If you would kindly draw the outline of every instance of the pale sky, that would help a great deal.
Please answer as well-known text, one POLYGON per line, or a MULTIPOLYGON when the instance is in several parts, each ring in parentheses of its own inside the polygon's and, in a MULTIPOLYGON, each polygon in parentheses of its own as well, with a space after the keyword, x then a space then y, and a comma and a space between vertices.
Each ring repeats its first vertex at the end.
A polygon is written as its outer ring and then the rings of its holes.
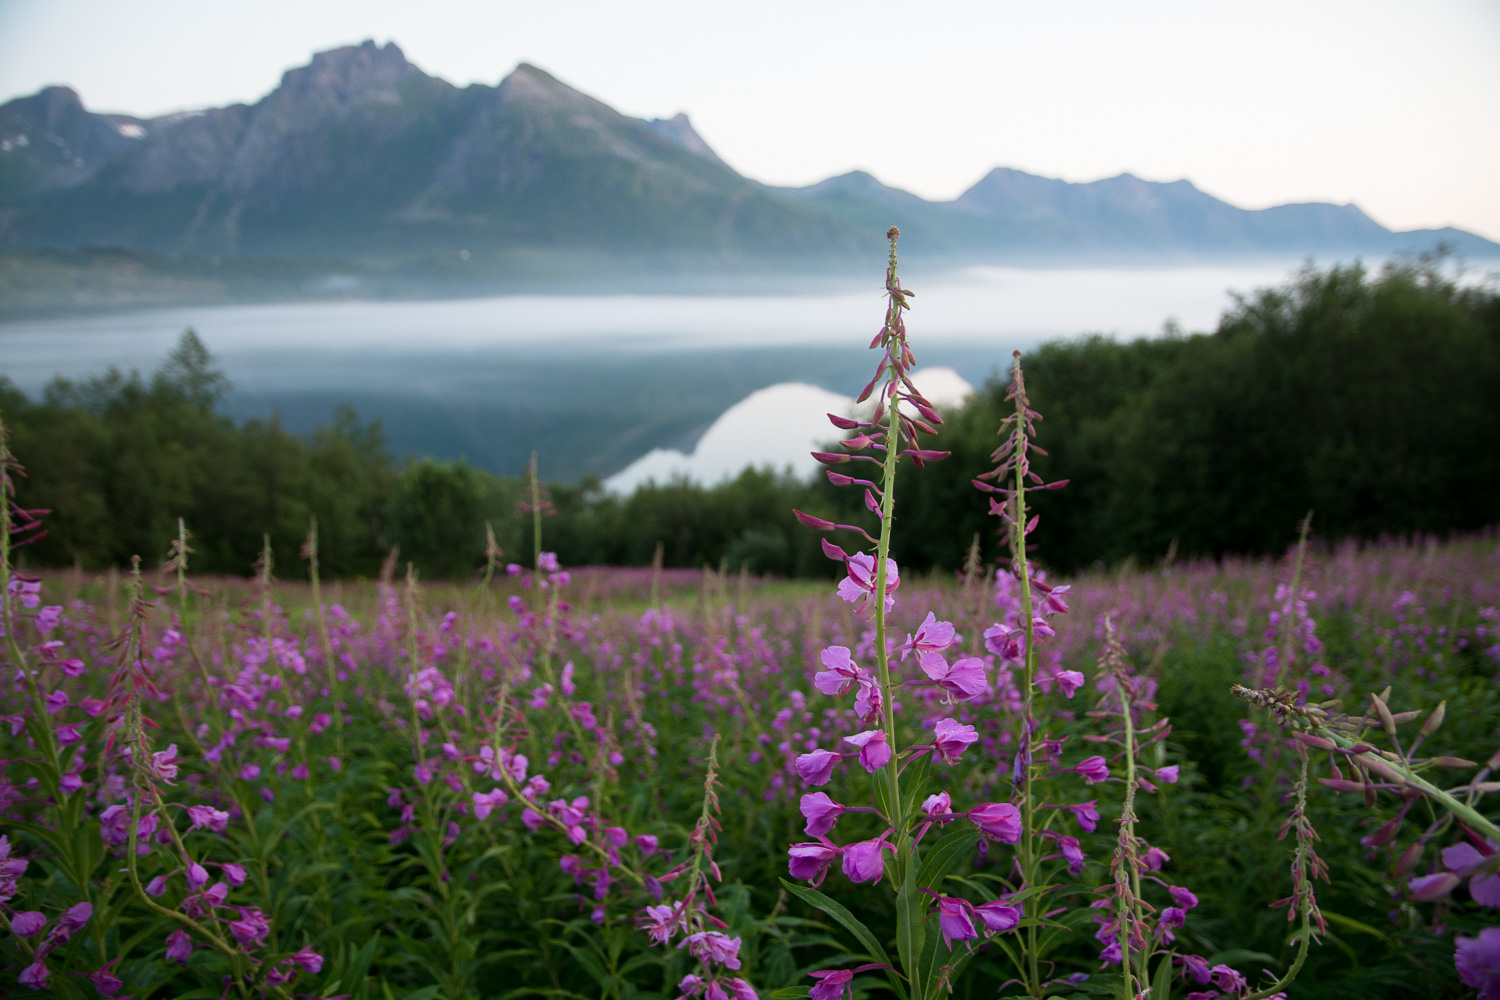
POLYGON ((1151 180, 1189 179, 1207 192, 1247 209, 1298 201, 1353 202, 1394 230, 1454 225, 1500 241, 1500 0, 1298 0, 1133 2, 969 0, 762 0, 754 4, 688 0, 517 2, 513 0, 261 0, 255 4, 209 0, 0 0, 0 102, 53 83, 74 86, 90 109, 139 115, 257 100, 316 51, 369 39, 396 42, 420 69, 456 84, 496 83, 520 61, 529 61, 628 115, 663 118, 684 110, 710 145, 739 172, 766 183, 800 185, 858 168, 929 199, 952 199, 996 165, 1083 182, 1128 171, 1151 180))

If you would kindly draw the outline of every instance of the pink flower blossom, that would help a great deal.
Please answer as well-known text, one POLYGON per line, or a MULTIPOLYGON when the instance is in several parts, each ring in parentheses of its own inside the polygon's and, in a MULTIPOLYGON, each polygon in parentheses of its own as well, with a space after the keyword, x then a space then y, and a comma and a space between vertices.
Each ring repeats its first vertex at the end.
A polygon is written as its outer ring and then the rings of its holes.
POLYGON ((1014 905, 1001 901, 992 901, 975 907, 975 911, 985 926, 987 932, 993 934, 1012 930, 1018 925, 1021 918, 1021 911, 1014 905))
MULTIPOLYGON (((884 766, 891 760, 891 750, 886 741, 886 733, 882 730, 870 730, 843 738, 845 743, 858 748, 858 761, 870 774, 884 766)), ((814 784, 820 784, 823 782, 808 782, 814 784)))
POLYGON ((938 897, 937 904, 939 926, 946 946, 951 949, 955 940, 964 941, 976 939, 978 935, 972 916, 973 906, 966 899, 950 897, 938 897))
POLYGON ((979 827, 986 837, 1001 843, 1013 844, 1018 842, 1022 831, 1020 810, 1008 803, 986 803, 972 809, 965 815, 979 827))
POLYGON ((865 673, 851 659, 849 648, 833 644, 821 651, 821 661, 826 669, 815 674, 813 681, 814 685, 819 691, 832 696, 838 696, 847 693, 865 673))
POLYGON ((508 797, 502 789, 496 788, 487 793, 477 792, 471 794, 476 818, 482 820, 488 817, 492 811, 502 806, 508 801, 508 797))
POLYGON ((935 738, 934 753, 950 765, 957 763, 964 751, 978 739, 977 731, 974 726, 961 724, 951 718, 945 718, 937 721, 934 726, 935 738))
POLYGON ((230 817, 228 813, 205 805, 196 805, 187 807, 190 823, 190 829, 201 829, 206 828, 215 832, 222 832, 225 828, 230 817))
POLYGON ((1096 800, 1090 800, 1083 803, 1072 805, 1067 807, 1073 814, 1081 829, 1087 832, 1092 832, 1096 830, 1100 815, 1096 807, 1096 800))
POLYGON ((822 837, 831 831, 846 808, 822 792, 802 794, 799 808, 806 819, 805 833, 811 836, 822 837))
POLYGON ((841 760, 843 755, 820 749, 797 756, 795 763, 796 769, 799 775, 806 784, 817 786, 824 785, 831 779, 833 768, 841 760))
POLYGON ((854 974, 849 970, 832 970, 830 971, 816 971, 809 974, 813 979, 821 980, 809 990, 809 1000, 841 1000, 854 974))
MULTIPOLYGON (((857 553, 849 557, 846 563, 847 577, 838 584, 837 593, 840 598, 855 605, 855 612, 863 617, 869 616, 874 600, 877 587, 875 558, 867 553, 857 553)), ((886 585, 885 610, 888 614, 894 606, 894 593, 900 583, 899 573, 895 561, 887 557, 886 566, 886 585)))
POLYGON ((893 847, 881 837, 847 846, 844 850, 842 861, 843 874, 853 882, 860 883, 866 882, 878 883, 883 875, 884 865, 883 851, 894 851, 893 847))
POLYGON ((929 676, 935 678, 948 670, 947 665, 940 653, 955 642, 954 626, 950 623, 937 621, 934 613, 929 611, 925 620, 914 635, 909 634, 906 641, 896 650, 903 662, 909 653, 915 652, 920 666, 929 676))
POLYGON ((184 963, 190 955, 193 947, 192 939, 185 931, 178 929, 167 937, 166 942, 167 946, 165 956, 169 960, 184 963))
POLYGON ((789 871, 792 877, 811 881, 815 886, 821 884, 834 859, 838 857, 841 851, 827 842, 808 842, 792 845, 789 849, 789 871))
POLYGON ((1105 780, 1109 777, 1109 771, 1108 764, 1102 756, 1095 755, 1087 758, 1079 763, 1073 770, 1084 778, 1085 782, 1090 785, 1105 780))
POLYGON ((10 922, 11 932, 18 937, 27 938, 34 936, 45 927, 47 920, 43 913, 36 911, 28 911, 12 914, 10 922))

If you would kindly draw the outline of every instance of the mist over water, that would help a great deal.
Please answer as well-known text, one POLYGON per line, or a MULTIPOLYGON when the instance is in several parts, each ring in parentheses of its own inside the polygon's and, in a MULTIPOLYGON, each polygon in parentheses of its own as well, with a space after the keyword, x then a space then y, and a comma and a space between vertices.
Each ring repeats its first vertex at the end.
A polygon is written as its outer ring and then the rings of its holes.
MULTIPOLYGON (((363 419, 380 418, 393 453, 460 458, 502 473, 517 473, 533 448, 543 453, 544 473, 559 480, 612 476, 655 448, 692 453, 701 436, 725 412, 759 390, 790 382, 852 397, 868 379, 874 362, 863 349, 883 322, 883 289, 873 280, 868 290, 817 295, 652 295, 526 296, 448 301, 310 303, 179 308, 0 323, 0 372, 33 397, 55 376, 82 378, 114 367, 153 371, 189 325, 196 329, 234 385, 225 410, 235 418, 279 416, 290 431, 306 431, 329 421, 338 403, 353 403, 363 419)), ((1283 283, 1297 264, 1281 262, 1233 266, 1124 269, 1054 269, 978 268, 910 280, 917 291, 908 322, 919 365, 947 367, 976 387, 1005 366, 1010 352, 1052 339, 1097 332, 1127 338, 1158 333, 1169 319, 1190 331, 1213 329, 1235 293, 1283 283)))

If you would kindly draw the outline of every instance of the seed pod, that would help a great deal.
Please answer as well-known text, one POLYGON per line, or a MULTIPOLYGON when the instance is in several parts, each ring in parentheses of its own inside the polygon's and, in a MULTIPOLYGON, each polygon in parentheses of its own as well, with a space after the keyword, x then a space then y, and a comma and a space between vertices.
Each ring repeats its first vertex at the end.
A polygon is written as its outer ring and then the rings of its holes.
POLYGON ((1431 758, 1430 762, 1440 767, 1455 769, 1459 769, 1472 768, 1478 766, 1475 762, 1451 756, 1440 756, 1431 758))
POLYGON ((1402 855, 1396 867, 1396 878, 1404 878, 1412 872, 1421 858, 1425 850, 1425 841, 1418 841, 1410 846, 1402 855))
POLYGON ((1433 711, 1424 724, 1421 730, 1421 736, 1425 737, 1429 736, 1439 728, 1444 720, 1446 709, 1446 701, 1442 701, 1433 711))
POLYGON ((1381 723, 1383 729, 1388 736, 1396 737, 1396 724, 1389 709, 1381 696, 1371 693, 1371 700, 1381 723))

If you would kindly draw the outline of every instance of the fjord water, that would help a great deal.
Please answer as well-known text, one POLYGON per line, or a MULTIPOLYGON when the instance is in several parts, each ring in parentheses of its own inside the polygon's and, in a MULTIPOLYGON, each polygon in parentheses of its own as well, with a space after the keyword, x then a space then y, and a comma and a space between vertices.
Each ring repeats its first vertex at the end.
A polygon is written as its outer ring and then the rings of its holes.
MULTIPOLYGON (((758 391, 789 382, 852 397, 870 376, 873 360, 862 350, 883 320, 882 288, 876 279, 866 288, 817 294, 518 296, 448 301, 333 302, 192 307, 0 323, 0 372, 33 397, 56 375, 77 379, 115 368, 152 371, 186 328, 195 328, 233 384, 225 409, 236 418, 276 416, 293 432, 328 423, 339 403, 351 403, 362 419, 379 418, 393 454, 459 458, 501 473, 517 473, 533 448, 542 452, 546 475, 561 480, 612 476, 655 448, 691 453, 706 431, 735 404, 779 406, 788 396, 758 391)), ((1011 352, 1048 340, 1098 332, 1125 338, 1158 333, 1169 319, 1188 331, 1212 329, 1236 293, 1285 282, 1295 261, 1206 267, 1087 269, 976 268, 906 280, 918 291, 909 323, 920 366, 949 368, 976 387, 1003 368, 1011 352)), ((749 445, 721 432, 704 442, 729 451, 749 445)), ((754 413, 737 412, 733 427, 765 427, 754 413)), ((705 468, 732 468, 732 459, 705 455, 705 468)), ((789 461, 805 447, 795 441, 785 456, 789 461)), ((756 457, 781 465, 761 447, 756 457)))

